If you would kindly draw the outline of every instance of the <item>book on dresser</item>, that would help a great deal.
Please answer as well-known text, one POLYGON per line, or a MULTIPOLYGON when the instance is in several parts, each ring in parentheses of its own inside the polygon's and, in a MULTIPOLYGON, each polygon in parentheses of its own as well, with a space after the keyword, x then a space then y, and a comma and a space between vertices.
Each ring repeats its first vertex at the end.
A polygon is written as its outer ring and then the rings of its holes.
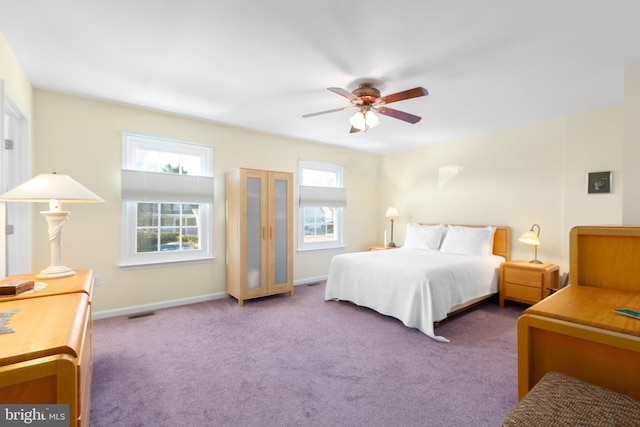
POLYGON ((4 284, 0 284, 0 296, 15 296, 23 292, 33 289, 35 284, 33 280, 21 280, 17 281, 13 281, 4 284))

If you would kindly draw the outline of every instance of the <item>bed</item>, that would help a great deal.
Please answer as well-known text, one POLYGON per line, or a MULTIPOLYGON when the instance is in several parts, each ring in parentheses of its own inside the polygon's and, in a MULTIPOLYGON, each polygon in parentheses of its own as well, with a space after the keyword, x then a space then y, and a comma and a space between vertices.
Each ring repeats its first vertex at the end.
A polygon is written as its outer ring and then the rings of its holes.
POLYGON ((348 301, 374 310, 384 315, 395 317, 409 327, 416 328, 437 341, 448 342, 447 338, 435 335, 434 324, 452 314, 491 297, 499 291, 499 265, 510 258, 510 227, 408 224, 404 246, 396 249, 352 253, 337 255, 331 261, 325 292, 325 300, 348 301))

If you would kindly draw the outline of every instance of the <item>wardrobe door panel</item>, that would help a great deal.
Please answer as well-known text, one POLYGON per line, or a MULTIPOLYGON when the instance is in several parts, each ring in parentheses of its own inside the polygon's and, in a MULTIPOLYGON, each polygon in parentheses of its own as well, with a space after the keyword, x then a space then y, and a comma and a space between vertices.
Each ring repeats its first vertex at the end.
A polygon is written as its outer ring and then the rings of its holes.
POLYGON ((261 288, 263 279, 262 274, 262 253, 263 225, 261 220, 262 206, 262 179, 255 177, 247 177, 246 186, 247 186, 246 203, 247 214, 246 218, 247 222, 246 229, 246 276, 247 280, 246 285, 247 289, 261 288))

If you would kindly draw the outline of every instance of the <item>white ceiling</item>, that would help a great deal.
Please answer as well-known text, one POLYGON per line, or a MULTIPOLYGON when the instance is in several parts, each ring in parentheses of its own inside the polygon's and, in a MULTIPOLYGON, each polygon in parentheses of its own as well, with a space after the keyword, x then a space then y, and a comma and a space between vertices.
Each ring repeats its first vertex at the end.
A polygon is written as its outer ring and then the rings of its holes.
POLYGON ((640 0, 324 0, 313 2, 302 0, 106 0, 0 0, 0 30, 34 86, 176 113, 264 132, 380 153, 395 151, 623 103, 624 64, 640 60, 640 0), (423 117, 415 126, 383 115, 379 126, 365 133, 349 134, 351 110, 303 119, 301 115, 349 105, 348 100, 325 89, 338 86, 352 91, 362 79, 372 79, 384 95, 419 86, 427 88, 430 96, 397 102, 391 107, 423 117))

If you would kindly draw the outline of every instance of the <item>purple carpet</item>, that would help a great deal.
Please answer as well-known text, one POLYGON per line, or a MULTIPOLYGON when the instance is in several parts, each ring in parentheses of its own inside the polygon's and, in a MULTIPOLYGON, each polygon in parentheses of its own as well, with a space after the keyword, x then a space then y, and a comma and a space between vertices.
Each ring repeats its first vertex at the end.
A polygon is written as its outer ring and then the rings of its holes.
POLYGON ((284 295, 246 301, 245 307, 238 307, 236 301, 225 299, 156 311, 155 315, 131 319, 124 317, 96 321, 94 329, 94 356, 91 426, 496 426, 517 402, 516 320, 523 307, 512 304, 501 310, 494 301, 443 323, 436 332, 450 339, 451 343, 439 343, 391 318, 346 302, 323 302, 324 285, 296 286, 293 298, 284 295))

